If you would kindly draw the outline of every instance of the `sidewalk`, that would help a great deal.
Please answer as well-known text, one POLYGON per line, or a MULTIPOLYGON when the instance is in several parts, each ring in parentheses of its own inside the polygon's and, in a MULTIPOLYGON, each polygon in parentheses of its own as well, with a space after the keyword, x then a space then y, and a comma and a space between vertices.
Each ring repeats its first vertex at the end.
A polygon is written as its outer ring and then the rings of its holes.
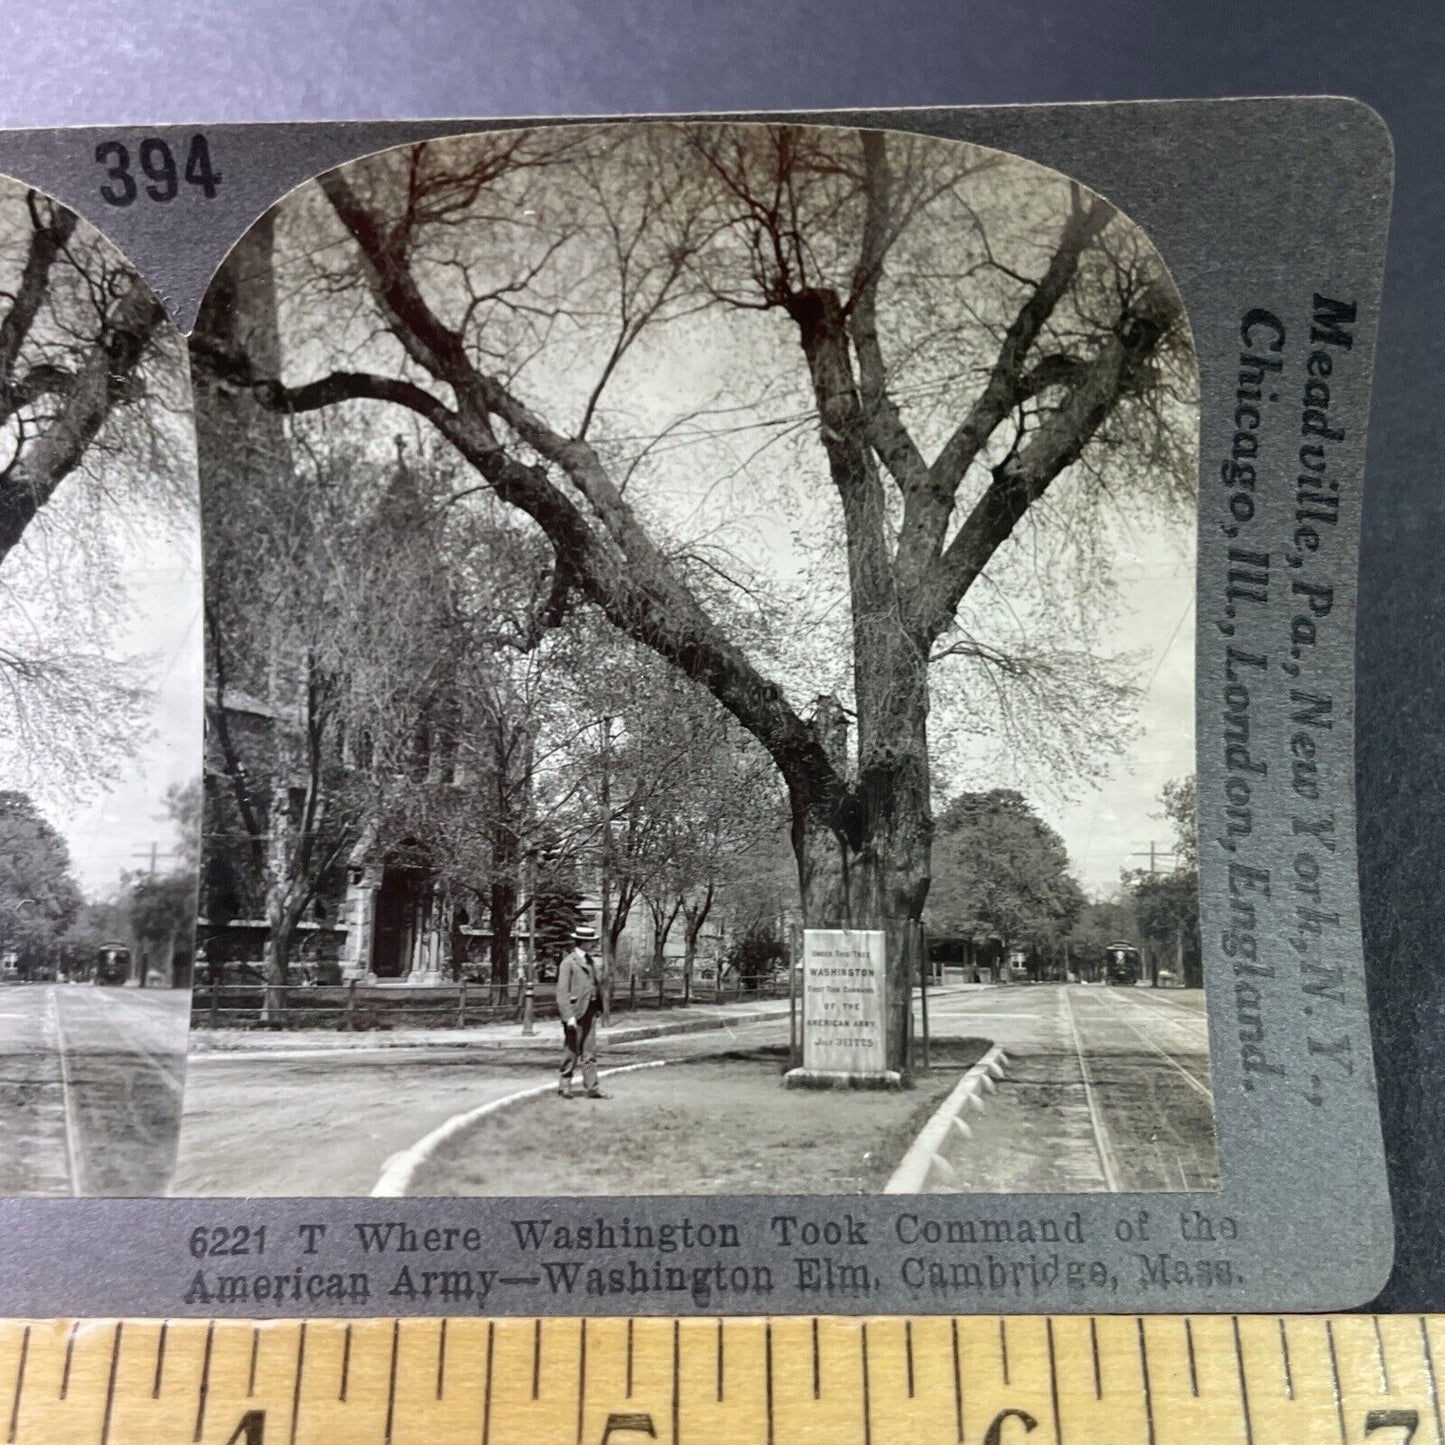
MULTIPOLYGON (((193 1028, 188 1042, 191 1056, 230 1053, 296 1052, 433 1048, 463 1051, 531 1050, 559 1046, 560 1026, 555 1016, 537 1020, 534 1035, 524 1035, 517 1020, 454 1028, 411 1028, 349 1032, 327 1029, 223 1029, 193 1028)), ((599 1028, 599 1045, 605 1047, 787 1018, 790 1002, 786 998, 717 1004, 694 1004, 645 1015, 621 1014, 610 1028, 599 1028)), ((986 991, 991 984, 952 984, 929 991, 929 999, 986 991)))
MULTIPOLYGON (((520 1023, 514 1020, 457 1028, 410 1028, 348 1032, 328 1029, 192 1029, 189 1046, 191 1055, 232 1052, 291 1052, 298 1048, 346 1050, 433 1047, 491 1052, 500 1049, 526 1050, 553 1045, 560 1047, 560 1024, 554 1016, 536 1020, 534 1034, 524 1035, 520 1023)), ((692 1005, 649 1015, 624 1014, 616 1017, 611 1027, 598 1029, 599 1044, 607 1046, 787 1017, 790 1001, 783 999, 720 1005, 692 1005)))

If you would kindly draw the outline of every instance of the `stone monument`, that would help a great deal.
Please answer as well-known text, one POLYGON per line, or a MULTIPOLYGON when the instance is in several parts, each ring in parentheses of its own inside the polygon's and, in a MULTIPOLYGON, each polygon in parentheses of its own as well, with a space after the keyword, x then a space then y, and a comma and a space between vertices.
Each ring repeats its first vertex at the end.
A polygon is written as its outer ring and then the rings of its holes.
POLYGON ((902 1086, 899 1072, 887 1069, 886 1010, 886 936, 882 930, 808 929, 803 933, 803 1065, 785 1074, 786 1087, 894 1088, 902 1086))

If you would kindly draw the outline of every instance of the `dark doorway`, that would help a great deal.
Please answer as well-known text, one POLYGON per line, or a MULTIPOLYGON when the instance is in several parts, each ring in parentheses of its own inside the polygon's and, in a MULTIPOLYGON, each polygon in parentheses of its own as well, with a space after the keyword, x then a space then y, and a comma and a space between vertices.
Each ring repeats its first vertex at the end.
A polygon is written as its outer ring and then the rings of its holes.
POLYGON ((414 933, 415 904, 418 875, 415 870, 387 866, 384 870, 381 885, 377 893, 372 964, 372 971, 379 978, 402 978, 410 972, 414 933))

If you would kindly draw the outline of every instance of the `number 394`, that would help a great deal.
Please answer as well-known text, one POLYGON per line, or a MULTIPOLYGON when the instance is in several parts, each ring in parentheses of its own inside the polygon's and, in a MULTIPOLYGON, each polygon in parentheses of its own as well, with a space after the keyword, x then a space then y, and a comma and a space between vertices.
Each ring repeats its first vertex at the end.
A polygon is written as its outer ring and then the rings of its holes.
POLYGON ((178 164, 175 151, 165 139, 154 137, 142 139, 133 159, 131 148, 120 140, 106 140, 96 146, 95 163, 106 168, 107 181, 99 186, 101 198, 114 207, 126 207, 135 202, 141 192, 153 202, 168 203, 176 199, 182 181, 198 189, 209 199, 215 196, 223 176, 214 168, 206 136, 198 133, 190 137, 183 163, 178 164))

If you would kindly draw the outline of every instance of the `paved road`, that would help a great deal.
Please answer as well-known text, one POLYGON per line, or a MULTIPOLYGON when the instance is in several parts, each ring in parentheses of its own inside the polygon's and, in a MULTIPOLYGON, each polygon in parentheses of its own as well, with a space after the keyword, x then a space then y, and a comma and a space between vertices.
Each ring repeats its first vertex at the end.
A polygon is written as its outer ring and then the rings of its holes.
MULTIPOLYGON (((993 1039, 1008 1047, 1016 1060, 979 1126, 958 1187, 1025 1191, 1207 1188, 1216 1171, 1201 994, 1138 989, 1022 985, 936 995, 929 1008, 933 1036, 993 1039), (1101 1163, 1099 1139, 1111 1164, 1107 1175, 1101 1163)), ((274 1196, 370 1193, 388 1160, 454 1115, 552 1081, 557 1061, 556 1031, 543 1024, 536 1048, 487 1052, 461 1042, 417 1048, 289 1048, 204 1054, 191 1059, 174 1194, 274 1196)), ((602 1067, 781 1046, 788 1040, 786 1016, 710 1032, 661 1037, 602 1048, 602 1067)))
POLYGON ((10 985, 0 986, 0 1196, 156 1195, 165 1193, 173 1163, 181 1109, 189 999, 186 992, 105 988, 83 985, 10 985))
MULTIPOLYGON (((414 1047, 273 1047, 194 1054, 190 1061, 178 1160, 171 1194, 267 1197, 369 1194, 389 1159, 456 1114, 554 1080, 561 1053, 558 1025, 551 1021, 540 1024, 535 1045, 486 1051, 458 1036, 456 1043, 414 1047), (237 1127, 242 1109, 247 1126, 237 1127)), ((599 1059, 603 1068, 652 1059, 677 1059, 787 1042, 787 1018, 600 1048, 599 1059)))
MULTIPOLYGON (((989 995, 966 1013, 970 1023, 1004 1046, 1012 1061, 982 1114, 969 1114, 972 1138, 953 1135, 943 1155, 956 1171, 951 1186, 937 1185, 941 1192, 1014 1192, 1175 1191, 1216 1189, 1219 1181, 1203 994, 1199 991, 1073 985, 1018 988, 989 995)), ((951 1018, 957 1006, 944 1005, 940 1012, 951 1018)))

